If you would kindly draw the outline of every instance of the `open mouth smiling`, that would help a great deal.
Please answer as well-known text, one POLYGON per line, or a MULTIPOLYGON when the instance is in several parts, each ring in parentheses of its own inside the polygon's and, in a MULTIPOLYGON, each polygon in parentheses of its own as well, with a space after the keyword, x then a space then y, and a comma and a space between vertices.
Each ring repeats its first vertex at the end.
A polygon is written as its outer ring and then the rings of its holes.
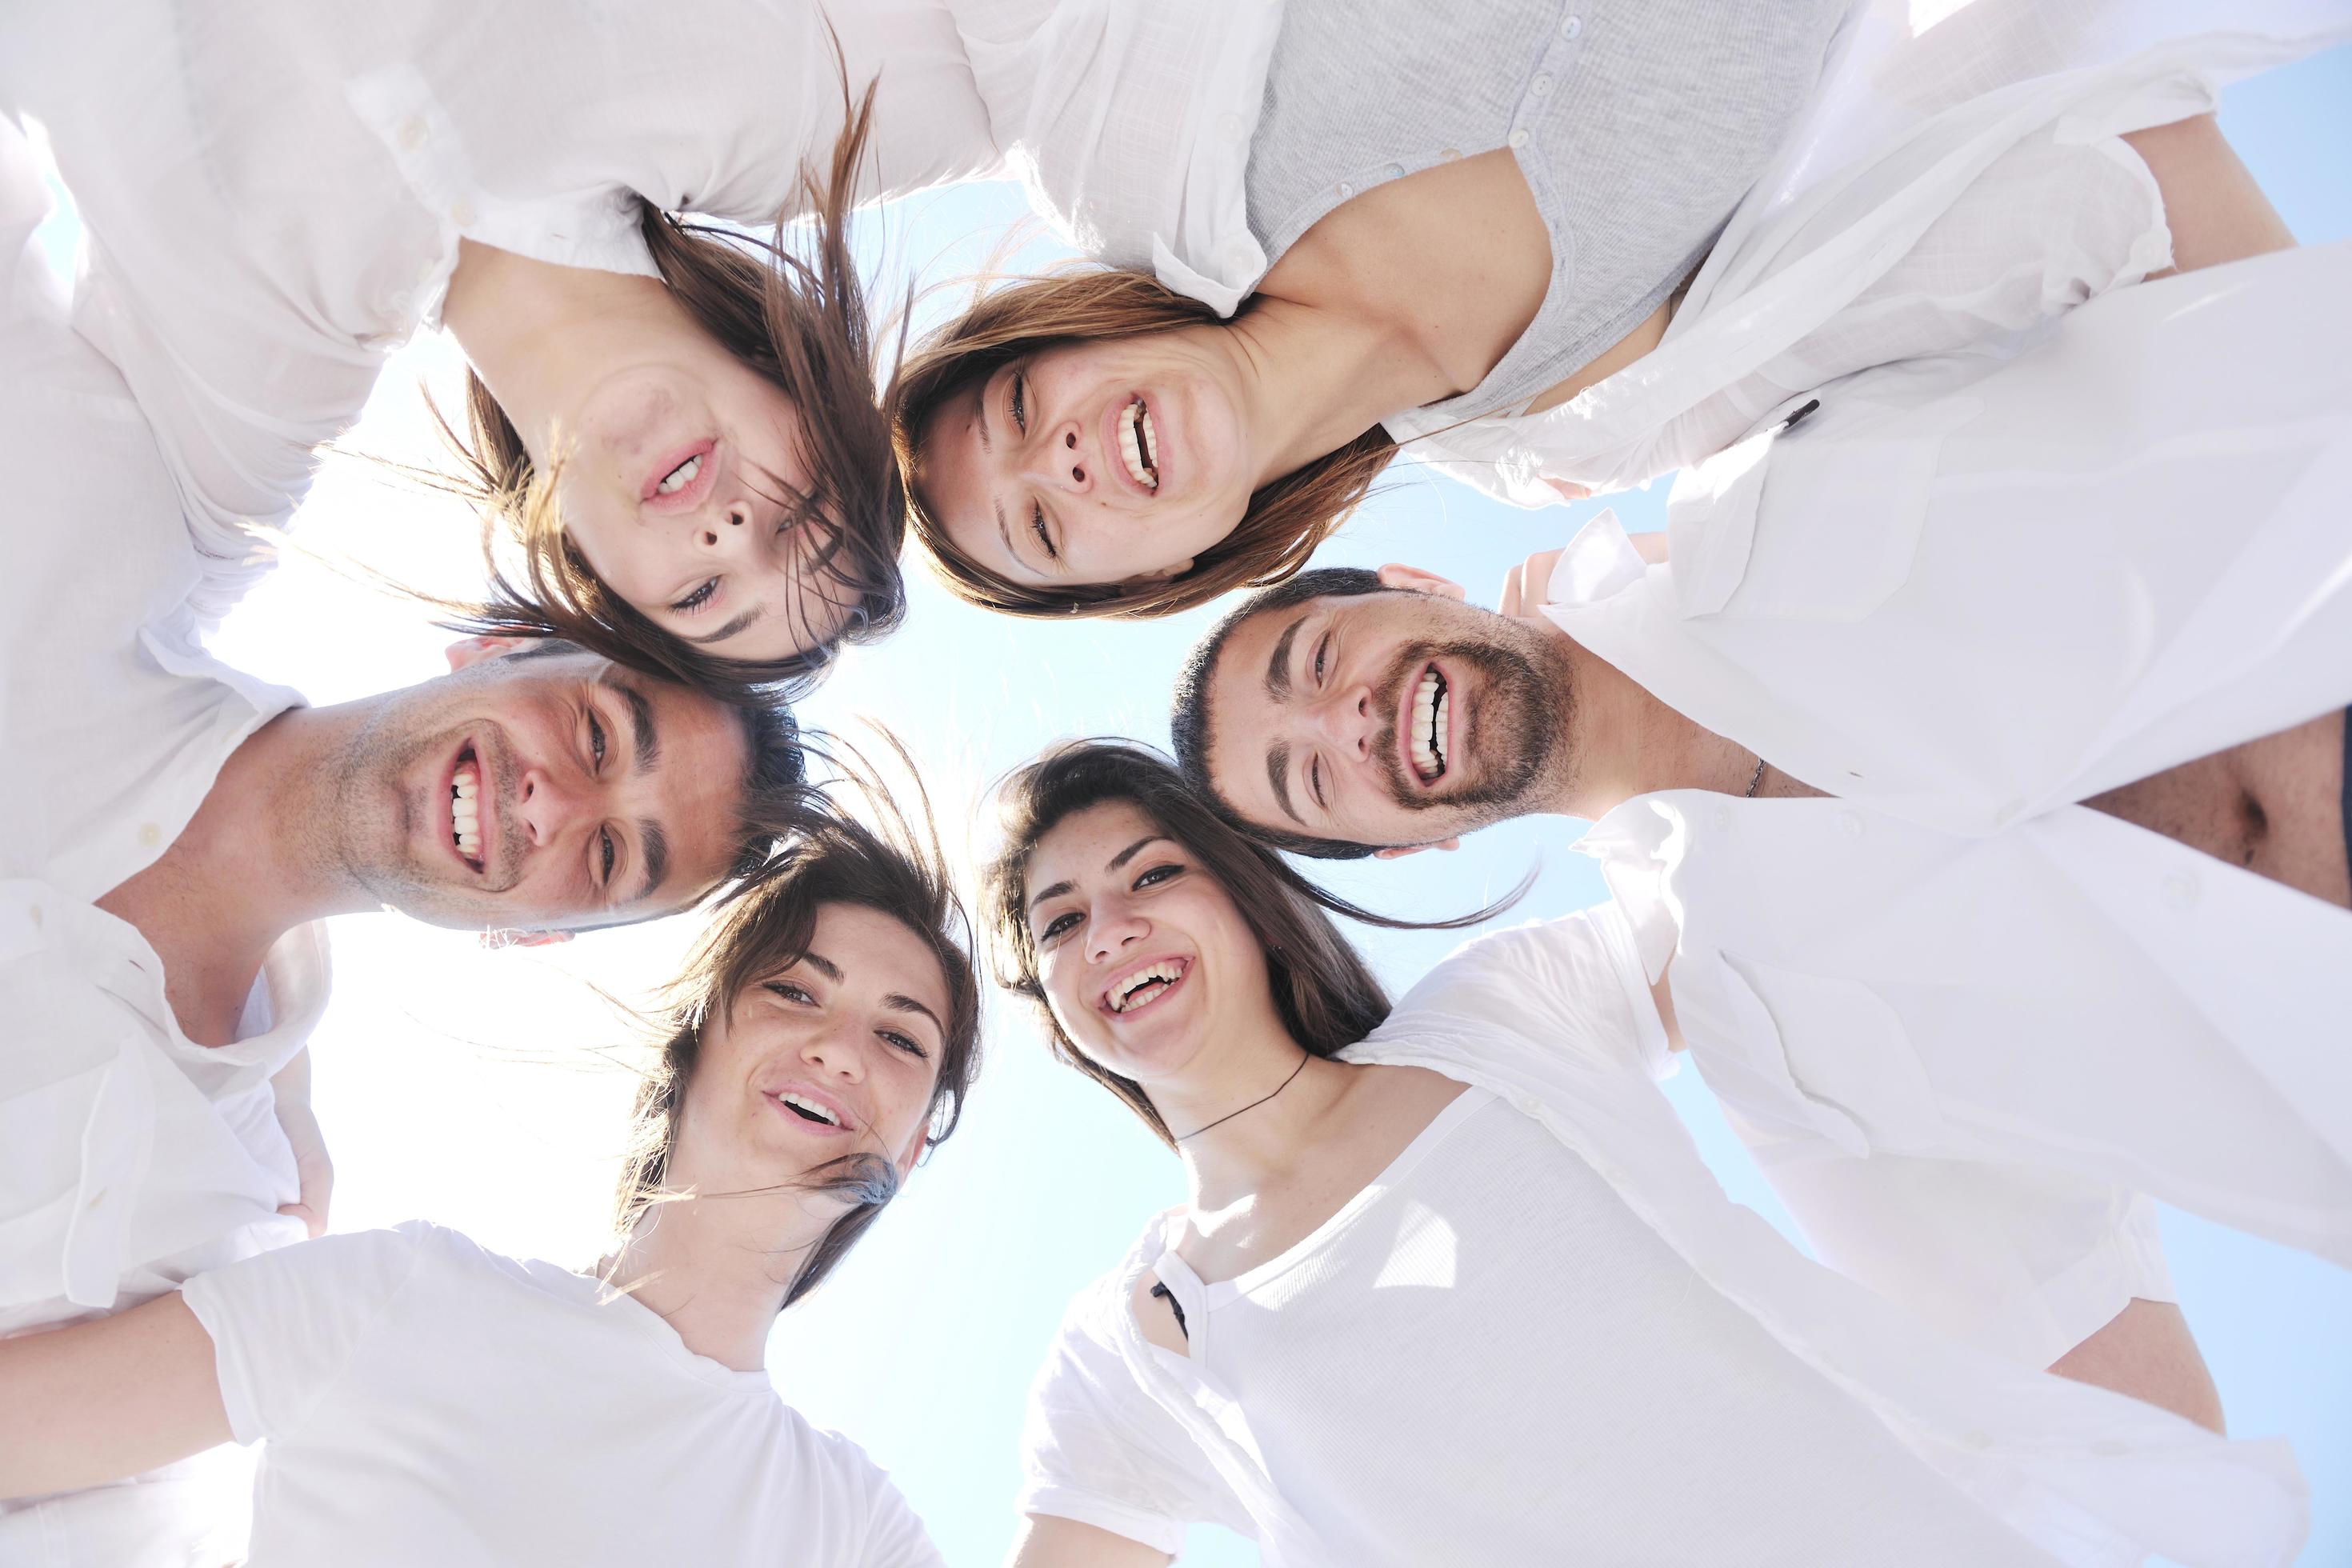
POLYGON ((834 1099, 802 1085, 790 1085, 762 1091, 764 1097, 783 1114, 810 1128, 831 1132, 850 1132, 856 1130, 855 1121, 845 1108, 834 1099))
POLYGON ((1113 1016, 1130 1016, 1150 1007, 1178 988, 1189 973, 1192 961, 1181 958, 1165 958, 1143 963, 1123 973, 1104 989, 1098 999, 1098 1007, 1113 1016))
POLYGON ((1120 476, 1134 492, 1150 498, 1161 488, 1164 453, 1147 400, 1139 394, 1107 412, 1108 439, 1105 446, 1115 447, 1118 455, 1120 476))
POLYGON ((660 465, 641 486, 641 502, 655 503, 664 511, 690 510, 699 503, 715 480, 718 459, 715 441, 705 438, 660 460, 660 465))
POLYGON ((1416 779, 1425 786, 1433 786, 1448 775, 1451 747, 1451 686, 1433 662, 1425 666, 1412 685, 1401 727, 1408 762, 1416 779))
POLYGON ((448 813, 447 833, 451 846, 460 859, 473 871, 479 874, 488 863, 481 821, 487 814, 481 797, 481 765, 471 740, 462 745, 451 768, 447 789, 448 813))

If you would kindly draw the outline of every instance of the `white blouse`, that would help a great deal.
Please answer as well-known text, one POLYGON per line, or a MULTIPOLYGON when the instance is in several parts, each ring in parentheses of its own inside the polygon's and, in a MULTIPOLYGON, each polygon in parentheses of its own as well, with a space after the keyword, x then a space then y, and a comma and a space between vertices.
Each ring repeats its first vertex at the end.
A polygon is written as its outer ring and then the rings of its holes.
MULTIPOLYGON (((1803 1258, 1759 1217, 1726 1198, 1651 1078, 1666 1064, 1667 1049, 1623 919, 1606 906, 1569 918, 1587 925, 1586 940, 1568 944, 1527 927, 1472 942, 1431 973, 1349 1059, 1423 1067, 1493 1093, 1574 1157, 1553 1170, 1590 1172, 1650 1237, 1622 1232, 1619 1241, 1710 1290, 1737 1320, 1868 1415, 1941 1478, 2028 1542, 2072 1565, 2137 1563, 2151 1552, 2193 1564, 2285 1563, 2305 1531, 2304 1486, 2283 1443, 2229 1443, 2150 1405, 2029 1370, 1938 1337, 1860 1287, 1803 1258)), ((1221 1361, 1213 1292, 1194 1297, 1211 1317, 1205 1362, 1197 1367, 1146 1342, 1129 1305, 1141 1275, 1166 1262, 1167 1221, 1157 1219, 1118 1268, 1076 1300, 1034 1390, 1024 1447, 1024 1510, 1075 1518, 1171 1550, 1171 1521, 1207 1519, 1255 1534, 1270 1564, 1356 1561, 1327 1549, 1313 1521, 1314 1500, 1297 1498, 1221 1361)), ((1819 1502, 1766 1487, 1736 1499, 1751 1529, 1794 1540, 1819 1502)), ((1540 1388, 1559 1373, 1529 1352, 1512 1371, 1540 1388)), ((1405 1454, 1406 1484, 1423 1488, 1433 1461, 1405 1454)), ((1550 1353, 1571 1363, 1591 1349, 1563 1340, 1550 1353)), ((1523 1313, 1549 1315, 1550 1303, 1530 1297, 1515 1303, 1523 1313)), ((1584 1413, 1571 1405, 1549 1413, 1570 1427, 1584 1413)), ((1433 1268, 1424 1250, 1400 1265, 1414 1272, 1433 1268)))
POLYGON ((2153 179, 2121 134, 2210 111, 2221 83, 2352 37, 2352 21, 2336 0, 2252 0, 2228 8, 2225 32, 2210 6, 2183 0, 1979 0, 1914 37, 1905 0, 1869 0, 1844 59, 1827 78, 1814 115, 1730 220, 1655 351, 1559 407, 1527 416, 1492 416, 1448 427, 1413 410, 1384 422, 1419 459, 1520 506, 1556 504, 1555 479, 1606 494, 1708 458, 1811 392, 1856 370, 1952 351, 2007 354, 2052 318, 2170 264, 2170 238, 2153 179))
POLYGON ((864 0, 829 11, 813 0, 631 0, 586 14, 562 0, 380 5, 362 0, 260 0, 226 7, 174 0, 122 0, 98 20, 78 0, 37 0, 0 19, 0 107, 41 121, 84 220, 87 245, 77 322, 119 363, 152 420, 210 574, 198 609, 215 619, 268 563, 251 529, 284 527, 308 489, 316 449, 354 421, 390 349, 436 320, 461 237, 557 264, 650 276, 635 198, 765 227, 793 201, 803 160, 823 161, 842 121, 831 39, 839 37, 854 92, 877 82, 875 145, 857 188, 865 200, 998 171, 1011 154, 1071 228, 1107 254, 1215 272, 1209 236, 1243 227, 1242 167, 1279 7, 1246 0, 1145 7, 1107 0, 864 0))

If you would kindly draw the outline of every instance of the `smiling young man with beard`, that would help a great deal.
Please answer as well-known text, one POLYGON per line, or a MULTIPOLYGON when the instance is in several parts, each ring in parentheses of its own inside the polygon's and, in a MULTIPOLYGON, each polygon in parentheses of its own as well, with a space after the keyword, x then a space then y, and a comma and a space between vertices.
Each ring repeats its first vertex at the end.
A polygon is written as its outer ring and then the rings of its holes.
POLYGON ((2352 249, 2285 252, 2158 282, 2088 307, 2015 361, 1943 364, 1828 387, 1811 417, 1762 433, 1676 484, 1665 534, 1636 544, 1607 515, 1511 575, 1501 615, 1466 605, 1452 583, 1409 568, 1310 573, 1259 595, 1211 631, 1180 682, 1173 725, 1179 757, 1234 817, 1284 848, 1323 856, 1409 853, 1529 813, 1582 817, 1647 981, 1664 980, 1675 1030, 1824 1259, 1957 1335, 2216 1421, 2220 1413, 2170 1296, 2145 1194, 2352 1264, 2352 1099, 2333 1021, 2352 1009, 2345 704, 2352 693, 2352 568, 2339 499, 2352 469, 2352 335, 2335 310, 2352 249))
MULTIPOLYGON (((120 1309, 325 1224, 326 1164, 307 1102, 305 1039, 326 1004, 325 916, 387 907, 431 922, 534 941, 687 909, 766 852, 805 810, 801 753, 786 713, 725 703, 556 643, 459 645, 446 676, 324 709, 218 663, 203 648, 192 600, 205 576, 144 419, 112 366, 67 327, 52 278, 27 241, 47 204, 25 143, 0 120, 0 462, 15 478, 0 518, 8 564, 0 583, 0 1337, 120 1309)), ((226 1560, 192 1555, 221 1492, 178 1466, 136 1482, 0 1507, 0 1562, 137 1563, 226 1560)))

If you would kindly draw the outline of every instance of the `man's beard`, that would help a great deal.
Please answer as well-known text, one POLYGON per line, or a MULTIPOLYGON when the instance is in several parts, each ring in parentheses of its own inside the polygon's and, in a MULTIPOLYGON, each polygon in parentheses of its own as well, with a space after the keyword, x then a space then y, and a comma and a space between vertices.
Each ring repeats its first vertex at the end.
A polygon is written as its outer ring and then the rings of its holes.
POLYGON ((1467 813, 1459 829, 1466 831, 1521 815, 1560 750, 1570 697, 1567 668, 1543 672, 1525 651, 1496 643, 1420 643, 1404 648, 1374 699, 1388 716, 1376 751, 1391 799, 1405 810, 1467 813), (1475 757, 1476 779, 1460 789, 1427 791, 1406 775, 1396 722, 1407 681, 1415 680, 1433 659, 1474 670, 1479 680, 1475 709, 1465 708, 1465 722, 1448 763, 1449 774, 1475 757))

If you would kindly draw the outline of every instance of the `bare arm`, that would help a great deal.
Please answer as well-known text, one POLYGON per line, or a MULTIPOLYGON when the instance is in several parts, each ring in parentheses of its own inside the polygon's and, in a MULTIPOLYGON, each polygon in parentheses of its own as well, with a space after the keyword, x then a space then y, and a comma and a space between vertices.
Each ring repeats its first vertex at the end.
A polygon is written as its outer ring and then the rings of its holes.
POLYGON ((2176 1304, 2134 1299, 2105 1326, 2047 1369, 2056 1375, 2103 1387, 2163 1408, 2219 1434, 2225 1432, 2223 1411, 2215 1384, 2180 1311, 2176 1304))
POLYGON ((89 1486, 157 1468, 232 1439, 217 1378, 213 1342, 176 1291, 121 1313, 67 1328, 0 1341, 0 1498, 23 1497, 89 1486))
POLYGON ((2295 239, 2220 130, 2214 116, 2205 115, 2124 135, 2123 140, 2137 153, 2156 179, 2172 235, 2176 271, 2189 271, 2294 247, 2295 239))
POLYGON ((1024 1515, 1006 1568, 1161 1568, 1174 1560, 1167 1554, 1129 1538, 1084 1523, 1053 1515, 1024 1515))
POLYGON ((311 1239, 325 1234, 335 1171, 310 1102, 310 1056, 306 1046, 271 1079, 276 1101, 276 1115, 294 1153, 299 1181, 299 1199, 278 1212, 304 1219, 311 1239))

